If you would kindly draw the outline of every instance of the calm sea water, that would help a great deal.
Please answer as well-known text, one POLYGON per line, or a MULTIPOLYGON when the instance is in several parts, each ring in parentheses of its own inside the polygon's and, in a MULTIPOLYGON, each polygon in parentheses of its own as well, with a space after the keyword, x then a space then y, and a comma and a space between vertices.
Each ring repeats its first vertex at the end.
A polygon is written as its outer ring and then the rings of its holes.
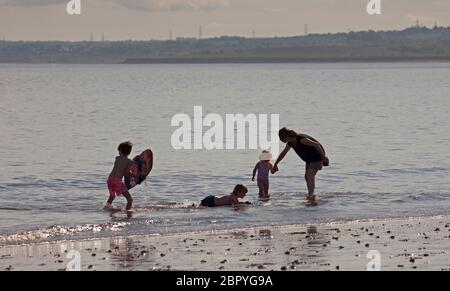
MULTIPOLYGON (((324 222, 344 220, 448 214, 450 207, 450 113, 450 64, 270 64, 234 65, 0 65, 0 244, 56 239, 72 239, 116 235, 165 233, 269 225, 324 222), (251 188, 246 200, 257 201, 257 186, 249 180, 260 151, 254 150, 226 151, 175 151, 171 145, 171 117, 179 112, 193 116, 193 105, 202 105, 205 113, 257 113, 280 114, 280 125, 295 128, 320 140, 326 149, 332 165, 319 173, 316 183, 321 202, 317 208, 306 207, 304 200, 306 188, 303 178, 304 165, 292 151, 280 165, 281 172, 271 178, 271 201, 238 211, 226 207, 214 209, 194 209, 188 206, 211 194, 228 194, 236 183, 245 183, 251 188), (136 211, 130 219, 123 212, 112 215, 101 210, 107 195, 106 180, 113 164, 118 143, 128 138, 134 142, 134 155, 151 146, 155 154, 155 167, 147 183, 132 190, 136 211)), ((125 199, 119 198, 116 203, 123 206, 125 199)))

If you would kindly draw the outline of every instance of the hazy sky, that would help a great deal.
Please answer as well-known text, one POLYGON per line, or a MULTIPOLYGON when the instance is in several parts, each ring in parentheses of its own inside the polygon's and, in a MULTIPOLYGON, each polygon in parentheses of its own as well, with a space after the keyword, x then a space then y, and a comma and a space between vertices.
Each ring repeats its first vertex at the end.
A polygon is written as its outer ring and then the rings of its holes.
POLYGON ((256 36, 287 36, 303 34, 306 23, 310 32, 317 33, 372 29, 377 30, 400 29, 413 25, 418 17, 423 25, 433 26, 436 21, 441 26, 450 26, 450 0, 382 0, 382 16, 371 16, 367 14, 366 7, 369 0, 82 0, 82 16, 68 16, 65 6, 70 0, 0 0, 0 38, 11 40, 88 40, 91 32, 97 40, 103 32, 107 40, 130 39, 168 39, 171 30, 174 37, 198 37, 200 24, 203 30, 203 37, 211 37, 225 35, 251 36, 254 29, 256 36))

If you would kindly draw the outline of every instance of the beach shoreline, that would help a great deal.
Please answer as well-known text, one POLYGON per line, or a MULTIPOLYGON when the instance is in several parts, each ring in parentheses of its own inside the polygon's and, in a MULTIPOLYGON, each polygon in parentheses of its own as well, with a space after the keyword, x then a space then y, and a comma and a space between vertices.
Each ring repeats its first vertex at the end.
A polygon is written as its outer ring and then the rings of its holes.
POLYGON ((342 270, 362 271, 369 270, 450 270, 450 220, 450 215, 424 218, 411 218, 341 222, 322 224, 275 226, 164 235, 141 235, 72 241, 60 241, 21 245, 12 245, 0 247, 0 270, 12 271, 45 270, 57 271, 71 269, 117 271, 137 270, 142 271, 165 270, 200 271, 263 271, 298 270, 313 271, 342 270), (79 265, 75 264, 79 256, 79 265))

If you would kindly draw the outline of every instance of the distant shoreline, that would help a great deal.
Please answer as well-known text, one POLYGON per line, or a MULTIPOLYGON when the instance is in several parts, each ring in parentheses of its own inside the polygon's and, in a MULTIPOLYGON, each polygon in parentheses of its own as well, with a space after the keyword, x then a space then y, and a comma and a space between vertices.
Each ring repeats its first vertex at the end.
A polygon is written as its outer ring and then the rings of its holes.
POLYGON ((301 36, 264 38, 222 37, 207 39, 182 38, 171 41, 83 41, 79 42, 57 41, 0 41, 0 63, 52 63, 75 64, 208 64, 306 63, 407 62, 450 62, 450 27, 439 27, 429 28, 417 26, 398 31, 368 31, 328 34, 310 34, 301 36))
POLYGON ((244 58, 154 58, 144 59, 140 58, 134 59, 131 58, 124 61, 122 64, 256 64, 260 63, 264 64, 277 63, 388 63, 411 62, 450 62, 450 57, 391 57, 347 58, 343 57, 329 58, 256 58, 246 57, 244 58))
POLYGON ((348 63, 450 63, 450 57, 406 57, 402 58, 396 57, 377 57, 373 58, 172 58, 126 59, 125 61, 113 62, 95 62, 78 61, 70 62, 58 61, 54 62, 44 61, 37 61, 33 62, 27 61, 12 61, 10 62, 0 61, 0 65, 13 64, 18 64, 43 65, 47 64, 62 65, 123 65, 168 64, 177 64, 181 65, 186 64, 206 64, 204 65, 213 64, 300 64, 305 63, 305 64, 348 63))

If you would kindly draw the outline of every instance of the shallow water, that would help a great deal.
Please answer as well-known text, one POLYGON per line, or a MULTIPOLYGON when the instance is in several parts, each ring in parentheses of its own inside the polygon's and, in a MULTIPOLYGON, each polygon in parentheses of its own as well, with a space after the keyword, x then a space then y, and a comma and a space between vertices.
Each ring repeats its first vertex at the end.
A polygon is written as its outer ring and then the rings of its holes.
MULTIPOLYGON (((0 157, 0 244, 42 240, 136 234, 145 234, 232 228, 258 225, 321 222, 341 220, 447 214, 450 204, 450 159, 449 146, 450 64, 294 64, 184 65, 0 65, 0 117, 2 142, 0 157), (293 152, 280 165, 280 172, 270 180, 272 200, 267 203, 257 202, 257 187, 249 178, 259 155, 259 150, 192 150, 176 151, 171 145, 171 118, 178 113, 186 113, 192 117, 194 105, 201 105, 205 114, 252 113, 280 114, 280 125, 296 128, 320 140, 326 149, 332 165, 318 174, 317 188, 320 198, 319 207, 306 207, 304 199, 306 188, 303 178, 304 165, 293 152), (130 219, 123 213, 110 214, 101 210, 107 194, 106 179, 113 165, 117 143, 130 138, 135 144, 134 155, 151 146, 155 154, 155 167, 146 184, 132 190, 136 211, 130 219), (218 209, 198 209, 190 206, 210 194, 228 194, 236 183, 246 183, 250 189, 246 199, 257 204, 238 211, 226 207, 218 209)), ((123 205, 124 200, 119 198, 117 205, 123 205)))

